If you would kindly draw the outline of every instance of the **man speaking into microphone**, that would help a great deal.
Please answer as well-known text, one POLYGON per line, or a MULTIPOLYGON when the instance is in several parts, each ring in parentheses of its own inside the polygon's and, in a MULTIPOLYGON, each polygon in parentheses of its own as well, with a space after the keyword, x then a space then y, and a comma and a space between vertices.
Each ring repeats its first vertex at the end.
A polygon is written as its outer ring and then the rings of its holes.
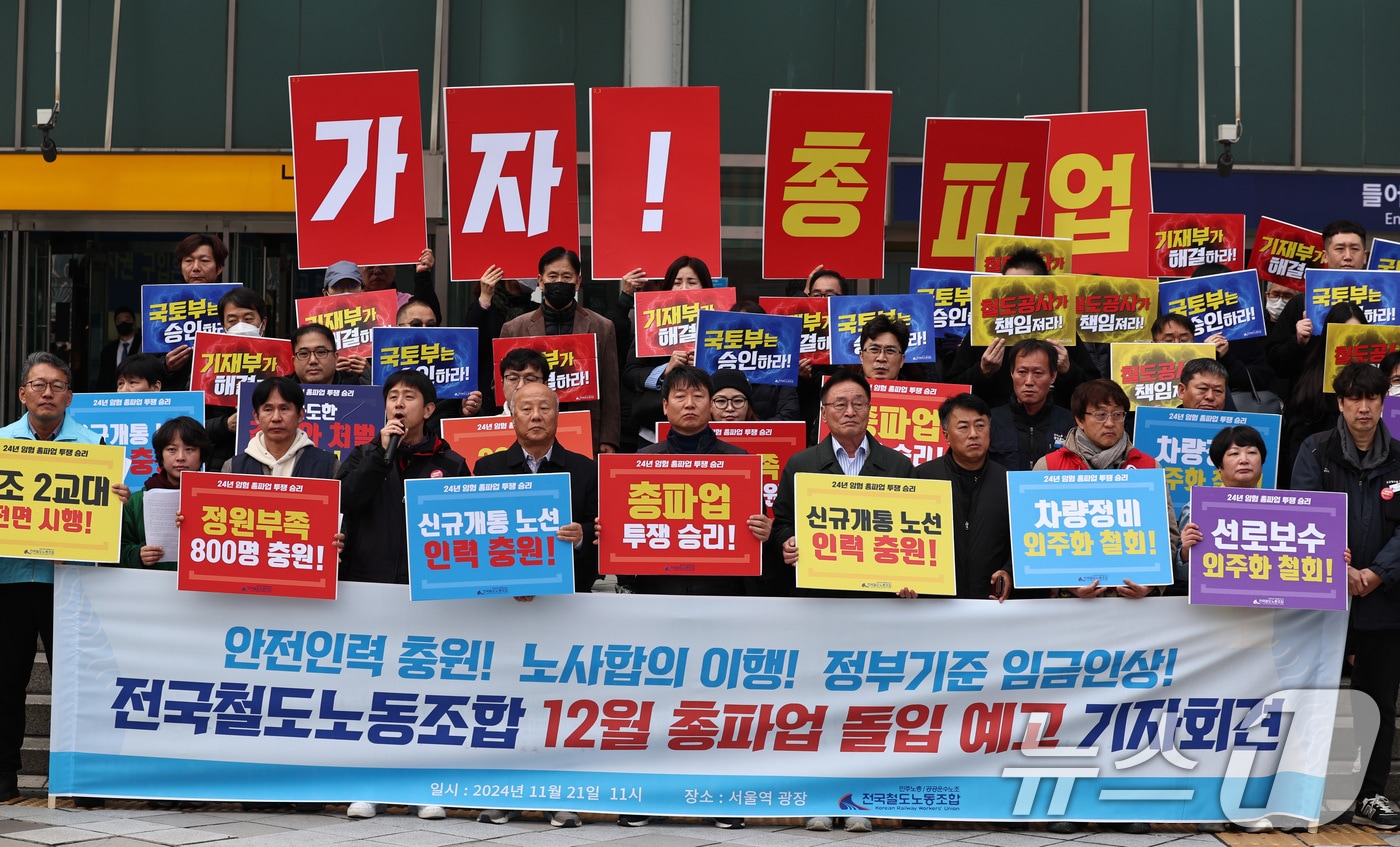
POLYGON ((390 373, 383 386, 386 422, 376 439, 357 447, 346 459, 336 477, 341 481, 341 504, 345 544, 341 559, 340 580, 408 584, 408 576, 404 479, 471 476, 465 460, 424 426, 436 407, 436 390, 428 376, 411 368, 390 373))

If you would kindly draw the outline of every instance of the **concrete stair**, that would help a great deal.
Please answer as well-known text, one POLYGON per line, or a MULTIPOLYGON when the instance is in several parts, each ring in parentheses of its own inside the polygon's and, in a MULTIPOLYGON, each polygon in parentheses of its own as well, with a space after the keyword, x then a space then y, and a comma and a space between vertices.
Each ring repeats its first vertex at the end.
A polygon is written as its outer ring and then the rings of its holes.
POLYGON ((50 667, 41 648, 36 655, 27 691, 25 733, 21 759, 21 775, 47 775, 49 766, 51 698, 52 677, 50 667))

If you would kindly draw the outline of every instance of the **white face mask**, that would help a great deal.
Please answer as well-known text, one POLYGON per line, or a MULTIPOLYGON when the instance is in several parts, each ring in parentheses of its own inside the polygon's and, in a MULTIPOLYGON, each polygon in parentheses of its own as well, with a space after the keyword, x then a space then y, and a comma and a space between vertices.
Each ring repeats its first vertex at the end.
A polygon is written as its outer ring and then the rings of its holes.
POLYGON ((1391 385, 1388 390, 1388 396, 1400 396, 1400 385, 1391 385))
POLYGON ((1280 298, 1266 298, 1265 307, 1269 318, 1273 320, 1277 320, 1287 305, 1287 301, 1280 298))
POLYGON ((261 328, 255 325, 240 321, 232 327, 226 330, 225 334, 238 336, 251 337, 261 337, 261 328))

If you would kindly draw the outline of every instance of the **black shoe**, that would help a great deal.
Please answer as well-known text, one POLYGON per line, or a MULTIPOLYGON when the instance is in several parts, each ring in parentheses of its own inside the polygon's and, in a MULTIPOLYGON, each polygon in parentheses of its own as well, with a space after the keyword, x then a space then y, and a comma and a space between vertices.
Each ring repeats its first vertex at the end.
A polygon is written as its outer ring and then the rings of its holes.
POLYGON ((73 801, 76 807, 86 809, 101 808, 105 806, 105 799, 93 797, 74 797, 73 801))
POLYGON ((1049 823, 1047 830, 1052 833, 1059 834, 1074 834, 1079 832, 1083 829, 1083 824, 1079 822, 1062 820, 1057 820, 1049 823))
POLYGON ((1382 793, 1358 801, 1353 818, 1354 823, 1370 826, 1380 829, 1395 829, 1400 823, 1400 809, 1387 797, 1382 793))
POLYGON ((1150 824, 1139 822, 1123 822, 1110 825, 1113 829, 1119 832, 1127 834, 1148 834, 1152 831, 1150 824))

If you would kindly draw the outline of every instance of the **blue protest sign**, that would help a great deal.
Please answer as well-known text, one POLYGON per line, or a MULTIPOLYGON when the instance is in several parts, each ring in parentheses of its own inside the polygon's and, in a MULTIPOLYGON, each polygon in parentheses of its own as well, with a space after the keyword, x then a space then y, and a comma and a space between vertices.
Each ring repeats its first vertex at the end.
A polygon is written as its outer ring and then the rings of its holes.
POLYGON ((1400 279, 1393 272, 1379 271, 1308 269, 1305 276, 1305 314, 1313 323, 1313 333, 1318 335, 1331 308, 1339 303, 1350 302, 1359 305, 1366 315, 1368 324, 1400 325, 1400 311, 1396 310, 1400 302, 1400 286, 1395 285, 1400 279))
POLYGON ((217 304, 224 294, 241 286, 231 283, 206 284, 143 285, 141 291, 142 352, 154 354, 166 353, 182 345, 193 345, 197 332, 223 332, 217 304))
POLYGON ((1014 584, 1019 588, 1086 587, 1097 579, 1100 586, 1122 585, 1125 579, 1141 585, 1168 585, 1173 582, 1172 555, 1163 470, 1159 469, 1128 469, 1115 471, 1066 470, 1010 472, 1008 477, 1014 584))
POLYGON ((204 420, 204 394, 196 391, 175 392, 124 392, 75 394, 67 411, 74 419, 103 437, 105 444, 126 447, 127 470, 123 481, 133 490, 140 489, 148 478, 159 469, 159 461, 154 451, 151 440, 159 426, 174 417, 189 416, 202 424, 204 420))
POLYGON ((857 295, 829 297, 831 345, 831 364, 860 364, 859 347, 861 330, 868 321, 879 314, 902 321, 909 330, 909 344, 905 354, 905 362, 935 362, 935 347, 933 298, 921 295, 857 295))
POLYGON ((935 340, 949 335, 965 337, 969 331, 970 317, 970 285, 972 272, 913 268, 910 272, 910 295, 924 294, 933 296, 933 330, 935 340))
MULTIPOLYGON (((374 438, 385 421, 385 406, 381 387, 373 385, 301 385, 305 396, 304 416, 301 428, 317 447, 333 452, 343 461, 353 448, 374 438)), ((236 450, 243 453, 252 435, 257 433, 257 424, 251 401, 257 382, 249 381, 240 385, 237 412, 240 423, 236 433, 236 450)))
POLYGON ((569 474, 526 474, 467 478, 408 479, 405 483, 410 594, 412 600, 452 599, 497 596, 525 596, 573 593, 573 545, 558 538, 558 529, 572 522, 569 474))
POLYGON ((1209 452, 1211 441, 1222 428, 1246 425, 1259 431, 1268 451, 1263 464, 1261 484, 1265 489, 1276 485, 1282 417, 1271 414, 1194 410, 1174 408, 1138 406, 1135 416, 1133 443, 1137 449, 1153 457, 1159 468, 1163 469, 1174 512, 1178 514, 1189 500, 1190 489, 1197 486, 1221 487, 1220 472, 1210 463, 1209 452))
POLYGON ((1159 285, 1159 300, 1161 311, 1179 314, 1191 319, 1194 329, 1194 340, 1199 342, 1218 333, 1231 341, 1262 337, 1267 334, 1261 290, 1256 269, 1164 282, 1159 285))
POLYGON ((803 321, 797 317, 708 310, 702 310, 698 316, 695 366, 709 373, 723 368, 739 370, 744 373, 751 384, 764 384, 782 386, 796 386, 798 379, 798 351, 801 344, 803 321))
POLYGON ((406 368, 414 368, 428 375, 434 382, 439 399, 465 398, 478 387, 478 351, 477 330, 473 328, 390 327, 373 329, 373 376, 375 385, 382 385, 391 372, 406 368))
POLYGON ((1392 271, 1400 270, 1400 242, 1378 238, 1372 240, 1367 270, 1392 271))

